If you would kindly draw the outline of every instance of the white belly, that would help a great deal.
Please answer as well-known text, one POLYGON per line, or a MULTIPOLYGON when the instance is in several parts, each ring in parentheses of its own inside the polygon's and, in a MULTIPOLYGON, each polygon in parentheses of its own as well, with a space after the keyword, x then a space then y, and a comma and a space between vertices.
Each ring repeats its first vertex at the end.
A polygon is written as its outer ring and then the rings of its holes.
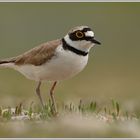
POLYGON ((88 55, 86 56, 80 56, 72 52, 63 50, 59 50, 57 53, 57 56, 54 57, 50 60, 44 64, 40 66, 29 65, 17 66, 15 69, 22 73, 23 75, 32 80, 41 81, 47 80, 48 81, 58 81, 70 78, 74 76, 79 73, 79 72, 83 70, 83 69, 86 65, 88 60, 88 55))

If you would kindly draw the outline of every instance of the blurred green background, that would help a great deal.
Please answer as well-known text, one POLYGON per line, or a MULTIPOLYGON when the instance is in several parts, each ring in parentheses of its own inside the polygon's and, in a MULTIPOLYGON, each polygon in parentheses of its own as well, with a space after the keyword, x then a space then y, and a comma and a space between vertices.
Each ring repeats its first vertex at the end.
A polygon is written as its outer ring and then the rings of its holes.
MULTIPOLYGON (((139 107, 140 91, 140 66, 139 62, 140 58, 140 28, 139 30, 140 22, 140 3, 101 3, 95 2, 97 3, 0 3, 0 59, 16 56, 44 42, 63 37, 67 32, 71 28, 78 25, 87 25, 93 29, 95 33, 95 37, 103 43, 100 47, 95 47, 90 53, 89 62, 87 66, 80 74, 73 78, 59 83, 56 89, 56 98, 58 103, 70 101, 74 101, 75 102, 80 99, 85 100, 95 100, 103 104, 112 98, 118 100, 123 105, 129 109, 139 107)), ((19 102, 23 102, 28 105, 33 101, 39 104, 39 102, 35 93, 35 82, 28 80, 18 72, 10 69, 0 69, 0 106, 10 106, 18 104, 19 102)), ((49 95, 48 93, 51 83, 44 83, 42 87, 42 93, 45 99, 47 99, 49 95)))

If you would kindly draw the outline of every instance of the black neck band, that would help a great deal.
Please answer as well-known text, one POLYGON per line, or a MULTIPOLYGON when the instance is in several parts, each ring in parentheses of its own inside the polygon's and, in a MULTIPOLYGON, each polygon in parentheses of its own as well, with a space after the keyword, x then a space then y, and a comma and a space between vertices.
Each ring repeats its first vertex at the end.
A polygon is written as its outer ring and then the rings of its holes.
POLYGON ((85 52, 77 49, 73 47, 68 44, 67 43, 63 37, 62 41, 63 45, 62 46, 64 50, 69 50, 79 55, 85 56, 89 53, 87 52, 85 52))

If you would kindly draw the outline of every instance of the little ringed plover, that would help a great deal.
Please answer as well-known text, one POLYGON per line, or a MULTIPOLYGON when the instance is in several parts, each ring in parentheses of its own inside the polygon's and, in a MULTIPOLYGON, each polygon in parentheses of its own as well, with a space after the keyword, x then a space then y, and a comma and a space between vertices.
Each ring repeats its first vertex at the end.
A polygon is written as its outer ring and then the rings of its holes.
POLYGON ((43 107, 44 105, 40 92, 41 81, 52 81, 53 83, 50 93, 52 103, 52 107, 53 107, 55 112, 57 112, 56 107, 54 96, 54 89, 58 81, 64 80, 70 78, 74 76, 83 70, 86 65, 88 61, 88 55, 91 48, 96 44, 100 45, 101 43, 94 38, 94 32, 87 26, 79 26, 72 28, 62 39, 52 40, 54 41, 49 41, 38 46, 18 56, 11 58, 0 60, 0 67, 11 68, 12 68, 18 71, 23 74, 26 78, 37 81, 38 83, 37 87, 36 88, 36 92, 39 98, 42 105, 43 107))

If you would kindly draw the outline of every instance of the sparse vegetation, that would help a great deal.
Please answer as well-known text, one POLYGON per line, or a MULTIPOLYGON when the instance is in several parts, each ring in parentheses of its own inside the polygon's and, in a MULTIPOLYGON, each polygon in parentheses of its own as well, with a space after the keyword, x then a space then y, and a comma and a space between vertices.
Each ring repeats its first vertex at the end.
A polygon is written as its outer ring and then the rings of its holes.
MULTIPOLYGON (((137 116, 133 114, 133 115, 129 113, 126 111, 123 112, 120 107, 120 104, 116 101, 112 99, 110 102, 110 106, 108 107, 100 107, 96 101, 92 101, 88 103, 83 103, 83 101, 81 99, 78 104, 79 105, 76 105, 73 103, 66 104, 62 106, 58 105, 59 107, 59 115, 64 114, 71 114, 75 113, 81 115, 85 115, 90 114, 92 117, 92 114, 97 116, 97 117, 101 116, 110 122, 113 121, 121 120, 122 118, 126 120, 136 118, 134 119, 138 119, 138 117, 137 116)), ((6 108, 7 109, 2 109, 2 107, 0 107, 0 116, 2 121, 3 119, 8 121, 11 120, 35 120, 46 120, 46 121, 52 118, 54 119, 56 117, 57 119, 57 115, 53 113, 52 108, 52 106, 50 100, 46 103, 44 108, 38 106, 33 105, 33 101, 30 105, 29 108, 25 109, 24 110, 24 105, 21 103, 14 108, 10 107, 6 108)))
POLYGON ((82 99, 76 104, 73 102, 62 105, 58 104, 58 109, 59 113, 57 115, 53 113, 52 108, 50 101, 47 102, 44 109, 32 102, 27 109, 24 108, 24 104, 21 103, 14 108, 10 107, 5 109, 0 106, 0 127, 3 127, 0 132, 1 137, 9 136, 10 137, 140 137, 139 133, 140 123, 139 117, 133 113, 123 110, 120 105, 118 101, 112 100, 109 101, 109 104, 102 106, 96 101, 87 102, 85 103, 82 99))

